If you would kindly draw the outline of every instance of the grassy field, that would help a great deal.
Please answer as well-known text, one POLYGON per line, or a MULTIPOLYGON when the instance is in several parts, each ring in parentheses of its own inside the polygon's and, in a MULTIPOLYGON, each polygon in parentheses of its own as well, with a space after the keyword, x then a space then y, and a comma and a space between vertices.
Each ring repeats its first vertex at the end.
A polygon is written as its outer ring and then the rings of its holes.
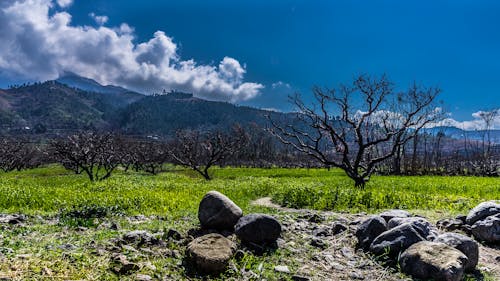
MULTIPOLYGON (((500 198, 500 178, 454 177, 399 177, 375 176, 364 190, 355 189, 352 183, 341 171, 316 169, 261 169, 227 168, 214 170, 214 180, 207 182, 192 172, 169 166, 168 171, 155 176, 141 173, 118 171, 109 179, 102 182, 91 183, 84 175, 75 175, 56 165, 26 171, 0 174, 0 213, 20 213, 28 215, 27 221, 20 225, 0 224, 0 279, 13 280, 135 280, 136 274, 147 274, 159 280, 198 280, 198 276, 189 276, 182 263, 184 245, 169 242, 166 249, 119 247, 112 241, 129 230, 143 229, 153 233, 164 233, 172 227, 184 234, 197 225, 196 215, 199 201, 208 190, 218 190, 234 200, 246 213, 253 212, 273 213, 282 219, 291 216, 275 210, 250 204, 256 198, 271 196, 275 202, 289 207, 354 212, 364 211, 370 213, 391 208, 405 208, 434 219, 466 212, 480 201, 500 198), (140 264, 140 269, 132 275, 118 275, 113 272, 113 256, 117 253, 125 254, 130 261, 140 264), (171 251, 169 255, 159 255, 162 249, 171 251), (111 228, 110 224, 117 224, 118 228, 111 228)), ((268 280, 287 280, 288 276, 275 273, 272 266, 286 262, 294 272, 302 265, 294 261, 298 254, 285 249, 279 249, 274 253, 261 256, 246 255, 242 260, 233 261, 237 267, 262 273, 262 277, 268 280)), ((216 278, 222 280, 242 278, 239 270, 216 278)), ((308 245, 306 253, 301 255, 310 258, 318 252, 308 245)), ((308 241, 295 241, 306 246, 308 241)))
POLYGON ((227 168, 214 170, 214 180, 207 182, 190 171, 172 168, 170 171, 154 176, 146 174, 119 171, 106 181, 94 183, 89 182, 84 175, 75 175, 58 166, 51 166, 27 171, 0 174, 0 208, 2 212, 46 215, 55 214, 62 210, 76 209, 91 206, 106 208, 126 214, 167 215, 175 218, 195 213, 199 201, 205 192, 212 190, 218 190, 231 198, 245 210, 251 211, 250 201, 260 197, 269 196, 277 203, 288 207, 355 212, 372 212, 392 208, 399 208, 420 211, 434 211, 452 214, 464 213, 481 201, 495 199, 500 199, 500 178, 422 176, 416 177, 400 176, 374 176, 364 190, 354 188, 351 180, 338 170, 329 171, 322 169, 267 169, 227 168))

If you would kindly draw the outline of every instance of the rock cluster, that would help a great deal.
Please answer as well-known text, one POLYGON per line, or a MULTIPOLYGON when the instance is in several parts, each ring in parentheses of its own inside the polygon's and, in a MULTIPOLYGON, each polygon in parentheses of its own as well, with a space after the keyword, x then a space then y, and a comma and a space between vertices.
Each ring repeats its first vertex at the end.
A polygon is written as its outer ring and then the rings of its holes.
POLYGON ((402 271, 417 279, 450 280, 462 280, 464 272, 471 272, 477 267, 479 256, 479 247, 477 242, 472 238, 463 234, 452 232, 439 233, 438 228, 447 231, 461 231, 468 235, 472 235, 476 240, 487 243, 496 244, 500 243, 500 201, 489 201, 481 203, 472 209, 467 216, 459 216, 453 219, 445 219, 438 221, 436 229, 426 218, 413 216, 405 211, 397 210, 390 210, 369 218, 362 222, 358 227, 356 234, 358 242, 356 246, 388 261, 399 262, 402 271))
POLYGON ((282 228, 280 223, 273 217, 265 214, 251 214, 244 216, 242 210, 232 201, 224 195, 216 191, 210 191, 204 196, 199 205, 198 216, 202 229, 199 233, 209 232, 193 240, 189 243, 186 251, 187 257, 199 271, 210 274, 219 273, 226 269, 230 260, 234 254, 237 248, 233 234, 244 244, 262 249, 269 245, 276 244, 276 240, 280 237, 282 228))

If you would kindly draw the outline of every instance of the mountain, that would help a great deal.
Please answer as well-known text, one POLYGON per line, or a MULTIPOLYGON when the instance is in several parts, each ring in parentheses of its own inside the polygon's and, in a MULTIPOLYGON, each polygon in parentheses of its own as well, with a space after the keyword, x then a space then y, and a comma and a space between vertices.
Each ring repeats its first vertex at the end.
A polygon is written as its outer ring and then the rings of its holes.
POLYGON ((69 73, 55 80, 61 84, 65 84, 71 87, 77 88, 83 90, 93 92, 109 94, 115 94, 133 92, 122 87, 110 85, 105 86, 92 79, 82 77, 72 73, 69 73))
POLYGON ((16 131, 22 128, 28 130, 37 127, 41 127, 46 129, 71 130, 75 130, 87 128, 109 128, 111 125, 110 121, 118 109, 122 108, 144 96, 130 92, 105 94, 86 91, 80 89, 69 87, 56 81, 49 81, 44 83, 36 83, 29 85, 25 85, 0 91, 0 127, 2 131, 16 131))
POLYGON ((460 129, 455 127, 447 126, 436 126, 438 127, 428 128, 424 129, 423 132, 430 134, 435 136, 440 133, 448 137, 455 139, 462 140, 477 141, 488 140, 488 135, 489 133, 489 138, 492 143, 500 144, 500 130, 488 130, 490 131, 482 130, 477 130, 471 131, 460 129))

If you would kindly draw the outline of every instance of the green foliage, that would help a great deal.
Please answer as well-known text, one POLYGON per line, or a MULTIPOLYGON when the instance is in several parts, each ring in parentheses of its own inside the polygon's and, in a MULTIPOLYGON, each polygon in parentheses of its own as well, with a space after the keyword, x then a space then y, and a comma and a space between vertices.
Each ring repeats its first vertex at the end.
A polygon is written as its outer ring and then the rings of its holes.
POLYGON ((276 203, 290 207, 354 212, 363 211, 371 212, 391 208, 445 211, 451 213, 465 212, 480 202, 497 198, 500 193, 500 178, 426 176, 422 177, 394 176, 382 176, 374 177, 363 191, 353 187, 350 179, 338 170, 329 171, 322 169, 298 169, 214 168, 214 180, 207 182, 193 172, 185 169, 176 169, 154 176, 140 173, 117 171, 115 176, 102 182, 91 183, 87 181, 84 175, 75 175, 56 165, 27 171, 0 174, 0 211, 19 212, 30 214, 56 214, 61 210, 74 210, 80 208, 110 208, 110 206, 126 214, 147 214, 168 215, 176 218, 196 213, 199 201, 207 191, 218 190, 231 198, 245 210, 256 208, 249 204, 252 200, 270 195, 276 203))

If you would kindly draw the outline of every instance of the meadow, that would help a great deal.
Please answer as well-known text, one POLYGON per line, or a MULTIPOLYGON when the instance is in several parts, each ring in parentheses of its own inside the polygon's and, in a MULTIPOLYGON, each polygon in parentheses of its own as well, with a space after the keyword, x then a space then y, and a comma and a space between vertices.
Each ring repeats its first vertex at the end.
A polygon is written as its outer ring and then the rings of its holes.
POLYGON ((493 199, 500 199, 500 178, 452 176, 374 176, 363 190, 354 187, 351 180, 340 170, 313 169, 295 169, 219 168, 213 170, 214 180, 206 181, 191 171, 176 167, 167 167, 165 172, 155 175, 142 173, 118 171, 110 178, 104 181, 92 183, 83 175, 76 175, 55 164, 46 167, 23 171, 0 174, 0 208, 1 212, 46 215, 53 215, 63 210, 83 208, 90 206, 113 210, 124 214, 165 215, 175 218, 196 213, 198 202, 207 191, 216 190, 226 194, 245 210, 251 211, 252 207, 249 203, 258 198, 268 196, 276 203, 286 207, 349 212, 364 212, 373 213, 385 209, 398 208, 422 212, 434 212, 452 215, 466 212, 480 202, 493 199))

